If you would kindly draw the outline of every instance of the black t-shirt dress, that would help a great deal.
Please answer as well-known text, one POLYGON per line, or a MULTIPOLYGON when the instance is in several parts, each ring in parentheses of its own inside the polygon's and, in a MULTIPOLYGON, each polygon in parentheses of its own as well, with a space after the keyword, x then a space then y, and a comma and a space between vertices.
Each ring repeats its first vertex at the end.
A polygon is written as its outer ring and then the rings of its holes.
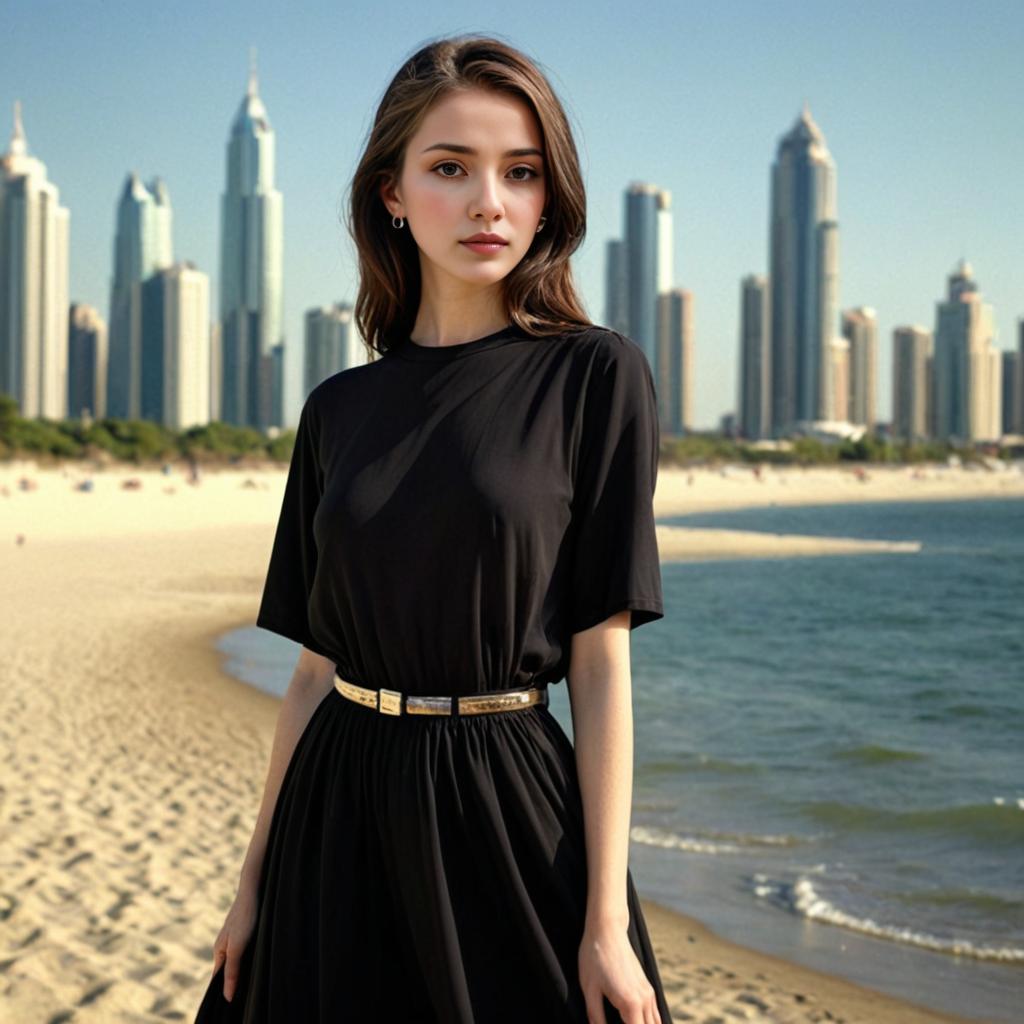
MULTIPOLYGON (((458 346, 426 347, 405 339, 373 362, 337 373, 313 388, 302 409, 257 622, 332 660, 343 680, 418 695, 459 695, 556 684, 567 677, 572 635, 630 608, 632 628, 664 616, 653 508, 659 436, 654 380, 647 358, 632 340, 599 325, 538 339, 514 325, 458 346)), ((242 960, 238 990, 230 1005, 222 997, 223 967, 211 979, 196 1022, 376 1021, 493 1024, 516 1021, 587 1022, 576 962, 586 911, 586 862, 581 801, 572 743, 544 703, 504 713, 456 717, 382 715, 331 691, 318 706, 296 746, 275 807, 259 885, 259 918, 242 960)), ((636 890, 627 871, 628 936, 657 994, 663 1024, 671 1021, 636 890)), ((606 1000, 608 1024, 621 1019, 606 1000)))

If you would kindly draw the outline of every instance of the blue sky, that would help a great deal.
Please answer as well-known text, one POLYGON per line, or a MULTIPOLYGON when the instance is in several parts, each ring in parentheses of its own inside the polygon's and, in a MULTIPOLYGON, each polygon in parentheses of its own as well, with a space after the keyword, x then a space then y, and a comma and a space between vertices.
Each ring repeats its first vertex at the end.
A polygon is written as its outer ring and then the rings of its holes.
POLYGON ((463 32, 492 33, 525 50, 546 70, 573 123, 588 191, 588 236, 575 265, 589 316, 602 322, 604 241, 621 234, 623 189, 633 180, 648 180, 673 192, 676 284, 695 292, 695 427, 708 428, 735 406, 740 278, 767 269, 769 172, 778 138, 791 126, 806 98, 836 161, 842 306, 871 305, 879 312, 879 417, 891 413, 891 330, 904 322, 932 327, 947 275, 962 255, 971 261, 984 296, 994 307, 1000 348, 1014 347, 1017 317, 1024 316, 1024 4, 986 0, 967 6, 942 0, 672 3, 397 4, 182 2, 165 5, 1 0, 0 142, 6 147, 14 98, 21 99, 30 152, 44 161, 71 214, 71 298, 108 310, 115 208, 127 172, 164 177, 173 204, 175 258, 192 260, 211 277, 212 315, 216 315, 219 215, 228 129, 245 89, 249 46, 257 47, 261 93, 277 136, 277 184, 284 194, 287 414, 293 423, 301 396, 302 317, 306 308, 355 299, 354 259, 338 214, 380 94, 403 60, 432 37, 463 32))

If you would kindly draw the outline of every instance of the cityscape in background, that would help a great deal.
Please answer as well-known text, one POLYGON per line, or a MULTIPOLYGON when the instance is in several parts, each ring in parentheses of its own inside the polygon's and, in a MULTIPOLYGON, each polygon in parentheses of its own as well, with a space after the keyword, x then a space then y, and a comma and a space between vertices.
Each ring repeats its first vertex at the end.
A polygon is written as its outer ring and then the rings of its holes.
MULTIPOLYGON (((211 314, 210 277, 189 260, 174 259, 172 198, 159 176, 145 184, 133 170, 125 180, 116 209, 110 294, 105 313, 95 304, 69 300, 69 213, 41 159, 31 155, 18 101, 10 144, 0 159, 0 393, 13 397, 23 417, 148 420, 176 431, 217 421, 271 432, 284 426, 283 195, 275 186, 275 135, 259 92, 254 56, 246 90, 230 128, 220 212, 220 265, 216 315, 211 314)), ((839 310, 840 257, 836 165, 806 103, 794 125, 780 137, 771 167, 767 273, 750 272, 738 282, 736 405, 720 417, 720 434, 769 446, 802 435, 825 441, 856 440, 867 434, 909 441, 998 442, 1024 435, 1024 317, 1017 316, 1017 350, 997 347, 994 309, 984 300, 970 263, 960 257, 937 292, 934 326, 903 324, 892 330, 892 419, 881 423, 877 415, 878 332, 876 311, 868 306, 839 310)), ((695 380, 694 291, 674 284, 671 191, 639 180, 624 190, 622 237, 606 241, 604 324, 632 338, 644 352, 656 376, 662 434, 682 437, 693 431, 695 380)), ((302 395, 330 375, 374 358, 357 333, 351 304, 337 303, 305 311, 302 395)))

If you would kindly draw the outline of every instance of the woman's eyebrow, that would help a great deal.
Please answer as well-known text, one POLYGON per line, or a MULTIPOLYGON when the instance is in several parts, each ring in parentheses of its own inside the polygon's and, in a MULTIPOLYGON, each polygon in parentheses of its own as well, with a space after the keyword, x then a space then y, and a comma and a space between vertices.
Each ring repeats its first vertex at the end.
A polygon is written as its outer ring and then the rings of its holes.
MULTIPOLYGON (((427 147, 421 152, 424 153, 434 150, 443 150, 471 155, 478 155, 476 150, 470 147, 457 144, 440 142, 427 147)), ((530 147, 507 150, 503 155, 505 157, 514 157, 535 155, 543 157, 543 153, 538 149, 530 147)))

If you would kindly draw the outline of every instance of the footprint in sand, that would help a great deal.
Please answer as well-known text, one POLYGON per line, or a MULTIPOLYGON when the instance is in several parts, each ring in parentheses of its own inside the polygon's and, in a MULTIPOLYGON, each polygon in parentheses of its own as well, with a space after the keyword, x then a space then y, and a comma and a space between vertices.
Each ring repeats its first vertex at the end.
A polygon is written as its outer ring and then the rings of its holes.
POLYGON ((99 983, 85 993, 77 1002, 76 1006, 80 1007, 89 1005, 102 995, 114 984, 114 980, 108 980, 99 983))
POLYGON ((7 920, 19 905, 18 899, 12 894, 4 892, 0 892, 0 921, 7 920))

